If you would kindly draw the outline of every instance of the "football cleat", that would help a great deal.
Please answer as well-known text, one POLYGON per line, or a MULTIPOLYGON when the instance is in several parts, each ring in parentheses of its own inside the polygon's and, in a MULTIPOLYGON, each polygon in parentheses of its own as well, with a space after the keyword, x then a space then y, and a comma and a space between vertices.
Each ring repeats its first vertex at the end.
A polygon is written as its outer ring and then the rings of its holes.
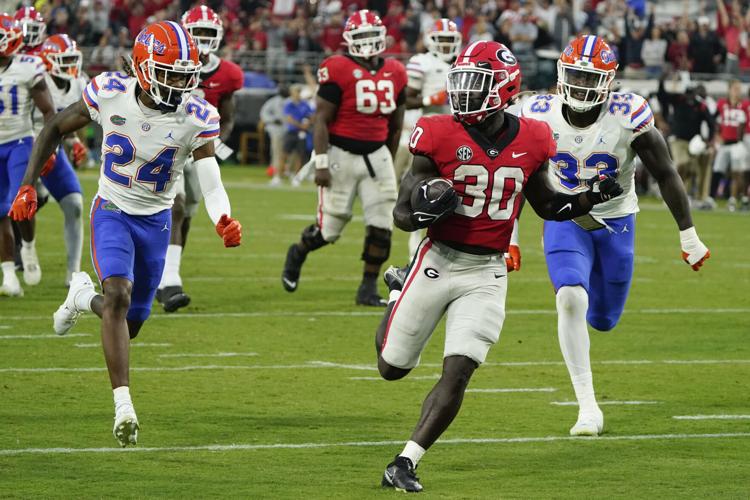
POLYGON ((385 307, 388 302, 379 295, 375 284, 371 282, 362 282, 357 292, 356 299, 355 298, 356 305, 372 306, 377 307, 385 307))
POLYGON ((81 292, 89 290, 94 291, 94 285, 89 275, 85 272, 74 272, 70 282, 70 287, 66 299, 53 315, 53 327, 57 335, 65 335, 76 323, 78 319, 84 312, 79 310, 76 305, 76 298, 81 292))
POLYGON ((285 290, 289 292, 294 292, 298 286, 298 282, 302 266, 306 258, 306 254, 302 254, 299 250, 297 244, 292 244, 288 250, 284 267, 282 274, 282 284, 285 290))
POLYGON ((12 279, 14 280, 9 280, 3 283, 0 287, 0 296, 17 297, 23 297, 24 292, 17 278, 12 279))
POLYGON ((130 404, 125 404, 116 410, 113 434, 122 448, 128 445, 136 445, 138 432, 140 428, 133 406, 130 404))
POLYGON ((398 491, 407 492, 420 492, 424 489, 419 482, 419 478, 415 475, 415 468, 409 458, 401 456, 396 456, 393 462, 388 465, 384 472, 381 484, 384 487, 394 488, 398 491))
POLYGON ((28 285, 36 285, 40 282, 42 274, 35 248, 34 247, 26 248, 22 246, 20 252, 23 265, 23 274, 24 282, 28 285))
POLYGON ((384 281, 390 291, 402 291, 408 273, 409 267, 405 266, 400 268, 391 265, 384 273, 384 281))
POLYGON ((183 290, 181 286, 168 286, 161 289, 157 290, 158 297, 157 298, 158 302, 162 304, 165 312, 170 313, 174 312, 183 307, 186 307, 191 301, 190 297, 183 290))
POLYGON ((579 412, 577 423, 570 429, 570 436, 597 436, 602 433, 604 426, 604 419, 603 414, 597 405, 595 410, 579 412))

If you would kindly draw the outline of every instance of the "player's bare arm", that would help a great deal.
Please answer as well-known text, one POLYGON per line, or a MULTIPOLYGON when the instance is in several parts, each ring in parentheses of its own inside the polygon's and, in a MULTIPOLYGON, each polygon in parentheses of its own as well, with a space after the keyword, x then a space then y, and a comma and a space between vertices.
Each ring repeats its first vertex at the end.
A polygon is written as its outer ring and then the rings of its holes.
POLYGON ((54 105, 50 94, 47 87, 46 81, 43 79, 32 87, 30 91, 31 96, 35 105, 43 115, 44 122, 46 123, 51 120, 55 113, 54 105))
POLYGON ((87 107, 83 100, 79 100, 59 113, 53 115, 50 121, 46 122, 44 127, 35 141, 27 168, 22 183, 24 185, 33 185, 39 177, 45 162, 56 149, 63 137, 89 124, 92 120, 87 107))
POLYGON ((392 158, 395 158, 396 152, 398 148, 401 133, 403 126, 405 106, 402 102, 390 116, 389 119, 388 135, 386 140, 386 144, 391 154, 392 158))
POLYGON ((330 186, 331 179, 330 172, 328 168, 327 154, 329 142, 329 126, 333 121, 336 115, 338 109, 337 105, 329 101, 318 96, 316 99, 316 106, 315 123, 313 137, 314 148, 316 155, 315 166, 316 170, 315 175, 315 182, 318 186, 325 187, 330 186))
POLYGON ((643 163, 647 170, 657 181, 663 198, 674 218, 680 230, 684 230, 693 226, 692 220, 689 208, 689 201, 682 181, 674 166, 665 141, 660 132, 654 128, 634 139, 631 146, 643 163))
POLYGON ((609 176, 599 176, 598 181, 599 191, 595 191, 592 184, 587 192, 569 195, 557 192, 549 183, 547 171, 548 163, 544 162, 529 178, 523 190, 523 194, 537 214, 545 220, 568 220, 588 213, 595 205, 611 199, 622 194, 623 190, 614 178, 609 176))
POLYGON ((235 109, 233 97, 233 94, 228 94, 221 97, 219 104, 219 110, 220 121, 219 125, 221 130, 220 135, 220 139, 224 142, 228 141, 234 126, 234 119, 235 109))
POLYGON ((405 174, 401 182, 397 200, 393 213, 395 226, 404 231, 411 232, 419 229, 412 220, 413 210, 411 206, 411 196, 414 189, 419 183, 430 178, 439 177, 439 172, 433 161, 428 157, 419 155, 415 155, 411 167, 405 174))
POLYGON ((420 90, 415 89, 411 87, 406 87, 406 95, 405 104, 407 110, 415 109, 419 109, 423 107, 423 99, 420 90))

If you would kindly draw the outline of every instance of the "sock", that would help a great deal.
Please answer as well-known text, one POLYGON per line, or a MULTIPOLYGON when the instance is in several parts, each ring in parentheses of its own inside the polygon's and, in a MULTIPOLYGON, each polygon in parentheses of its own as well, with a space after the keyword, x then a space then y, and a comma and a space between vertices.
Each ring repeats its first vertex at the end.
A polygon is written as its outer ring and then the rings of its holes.
POLYGON ((80 271, 80 267, 83 239, 82 214, 82 195, 79 193, 71 193, 63 198, 59 203, 64 215, 64 239, 67 256, 67 269, 70 273, 80 271))
POLYGON ((388 297, 388 302, 389 304, 394 302, 397 301, 400 296, 402 292, 401 290, 391 290, 388 297))
POLYGON ((80 311, 91 312, 91 303, 93 299, 97 294, 96 290, 90 289, 85 289, 80 292, 75 296, 74 301, 75 307, 80 311))
POLYGON ((378 274, 379 273, 373 273, 365 271, 363 274, 363 283, 368 282, 366 283, 371 283, 375 284, 377 282, 378 274))
POLYGON ((116 411, 120 408, 125 405, 131 405, 132 407, 132 402, 128 386, 121 386, 114 389, 113 390, 115 409, 116 411))
POLYGON ((403 450, 399 455, 410 459, 415 468, 425 453, 427 451, 417 443, 410 440, 406 444, 403 450))
POLYGON ((18 281, 15 272, 15 262, 12 260, 0 263, 0 267, 2 268, 3 280, 4 284, 9 282, 18 281))
POLYGON ((182 246, 170 244, 167 250, 164 269, 159 287, 160 288, 171 286, 182 286, 182 283, 180 275, 180 269, 182 246))
POLYGON ((582 286, 564 286, 558 290, 556 300, 558 316, 558 337, 561 349, 579 404, 579 411, 591 410, 596 406, 589 355, 590 343, 586 321, 586 314, 588 307, 588 294, 582 286))
POLYGON ((22 237, 21 242, 22 248, 25 250, 30 250, 28 249, 34 250, 35 248, 35 239, 32 239, 32 240, 28 242, 24 240, 22 237))

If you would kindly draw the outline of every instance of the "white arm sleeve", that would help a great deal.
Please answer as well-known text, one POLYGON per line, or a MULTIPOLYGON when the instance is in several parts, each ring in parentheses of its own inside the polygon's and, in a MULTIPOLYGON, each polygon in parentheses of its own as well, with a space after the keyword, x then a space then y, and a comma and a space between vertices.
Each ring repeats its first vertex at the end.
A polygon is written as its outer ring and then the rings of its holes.
POLYGON ((193 162, 196 171, 208 214, 215 226, 223 214, 231 215, 231 209, 229 199, 221 180, 220 169, 215 157, 211 156, 193 162))

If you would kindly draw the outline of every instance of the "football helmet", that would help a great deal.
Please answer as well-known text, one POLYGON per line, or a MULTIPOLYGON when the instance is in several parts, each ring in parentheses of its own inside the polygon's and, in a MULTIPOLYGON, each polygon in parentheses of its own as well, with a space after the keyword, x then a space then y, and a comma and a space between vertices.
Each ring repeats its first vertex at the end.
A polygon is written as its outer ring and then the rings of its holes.
POLYGON ((450 64, 455 58, 460 50, 462 42, 462 36, 454 22, 445 18, 435 20, 435 22, 431 30, 424 35, 424 43, 430 53, 444 61, 450 64))
POLYGON ((224 34, 223 23, 220 17, 211 8, 204 5, 200 5, 189 10, 182 15, 181 23, 194 39, 202 55, 206 55, 216 52, 218 49, 224 34))
POLYGON ((53 76, 68 80, 77 78, 80 74, 82 63, 82 54, 78 48, 75 41, 65 34, 60 35, 56 34, 51 36, 43 43, 40 55, 44 62, 49 73, 53 76))
POLYGON ((132 72, 137 78, 140 88, 152 98, 162 111, 169 112, 175 111, 184 97, 198 86, 198 76, 201 66, 198 50, 192 38, 182 25, 172 21, 162 21, 147 26, 136 37, 132 53, 132 72))
POLYGON ((0 56, 12 56, 23 45, 23 37, 20 28, 15 25, 12 17, 6 13, 2 13, 0 16, 0 56))
POLYGON ((21 7, 16 12, 13 18, 15 23, 21 30, 23 37, 23 41, 26 46, 33 47, 41 44, 44 39, 46 28, 46 24, 41 14, 33 7, 21 7))
POLYGON ((348 53, 353 56, 365 58, 373 57, 383 52, 386 47, 386 30, 379 16, 373 12, 368 10, 360 10, 351 15, 347 20, 344 27, 343 37, 348 46, 348 53))
POLYGON ((584 112, 605 102, 608 98, 611 85, 614 79, 618 64, 614 53, 602 37, 590 35, 580 37, 574 40, 564 49, 557 63, 558 73, 558 93, 561 97, 562 102, 577 112, 584 112))
POLYGON ((458 120, 470 125, 481 122, 488 116, 510 105, 521 88, 521 71, 517 59, 505 45, 492 41, 479 41, 471 44, 460 52, 448 73, 447 88, 452 112, 458 120))

